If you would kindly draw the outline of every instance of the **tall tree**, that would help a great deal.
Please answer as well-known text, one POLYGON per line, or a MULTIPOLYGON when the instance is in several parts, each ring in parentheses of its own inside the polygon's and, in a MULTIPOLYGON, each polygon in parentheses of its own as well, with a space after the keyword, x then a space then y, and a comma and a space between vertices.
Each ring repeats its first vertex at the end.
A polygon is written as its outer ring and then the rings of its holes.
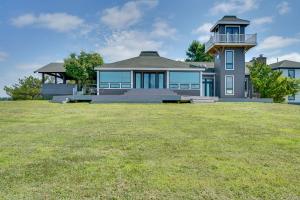
POLYGON ((187 51, 186 52, 186 57, 187 55, 186 61, 189 62, 209 62, 213 61, 213 56, 209 55, 210 54, 205 53, 205 45, 200 43, 199 41, 194 40, 190 45, 187 51))
POLYGON ((82 85, 86 84, 87 81, 90 81, 95 80, 96 74, 95 70, 94 69, 95 67, 103 64, 103 59, 100 54, 96 53, 87 53, 83 51, 82 50, 78 56, 74 53, 70 54, 70 56, 64 60, 64 66, 66 69, 66 73, 77 81, 79 81, 82 85))
POLYGON ((272 70, 269 66, 263 63, 255 60, 253 66, 249 67, 251 81, 254 87, 259 93, 261 98, 273 98, 274 103, 275 102, 283 102, 286 96, 291 95, 295 95, 299 90, 299 80, 287 77, 283 77, 281 71, 277 71, 272 70))
POLYGON ((30 77, 24 77, 23 79, 19 79, 17 84, 15 84, 12 86, 11 87, 7 86, 4 87, 4 91, 6 91, 7 95, 8 95, 14 100, 28 100, 41 99, 41 95, 40 94, 42 82, 41 80, 32 76, 28 76, 30 77))

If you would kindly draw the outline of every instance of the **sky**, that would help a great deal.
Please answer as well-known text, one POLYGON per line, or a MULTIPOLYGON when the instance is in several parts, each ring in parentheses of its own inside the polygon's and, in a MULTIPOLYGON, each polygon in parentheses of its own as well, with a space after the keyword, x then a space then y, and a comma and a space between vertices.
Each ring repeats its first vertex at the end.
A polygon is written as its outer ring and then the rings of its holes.
POLYGON ((263 54, 268 57, 268 63, 288 59, 300 62, 300 0, 294 0, 180 0, 140 0, 136 1, 112 0, 1 0, 0 5, 0 96, 6 96, 3 87, 17 82, 18 78, 34 74, 35 70, 51 62, 61 62, 71 53, 78 53, 82 50, 89 52, 99 52, 107 63, 137 56, 141 50, 157 50, 161 56, 177 60, 182 60, 186 57, 185 52, 192 40, 198 40, 203 43, 207 41, 210 35, 209 30, 214 23, 225 15, 235 15, 240 18, 250 20, 251 24, 246 29, 247 34, 258 33, 258 46, 247 52, 246 57, 247 61, 256 56, 263 54))

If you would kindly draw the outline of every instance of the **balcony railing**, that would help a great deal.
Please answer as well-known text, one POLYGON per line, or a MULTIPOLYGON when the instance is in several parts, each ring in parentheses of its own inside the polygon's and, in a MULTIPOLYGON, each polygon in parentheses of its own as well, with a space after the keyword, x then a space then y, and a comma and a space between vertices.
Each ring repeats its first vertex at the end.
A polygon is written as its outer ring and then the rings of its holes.
POLYGON ((257 34, 214 34, 216 35, 212 35, 209 40, 205 45, 205 51, 207 52, 213 45, 217 43, 230 44, 239 44, 252 45, 256 45, 257 41, 257 34))

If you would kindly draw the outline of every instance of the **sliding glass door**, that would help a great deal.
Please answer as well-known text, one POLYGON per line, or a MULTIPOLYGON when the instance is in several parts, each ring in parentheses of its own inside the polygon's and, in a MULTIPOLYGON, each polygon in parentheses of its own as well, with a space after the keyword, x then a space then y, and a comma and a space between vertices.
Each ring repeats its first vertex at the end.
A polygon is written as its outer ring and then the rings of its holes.
POLYGON ((165 76, 163 72, 136 72, 135 75, 135 88, 139 88, 150 89, 161 88, 159 89, 165 88, 165 76))

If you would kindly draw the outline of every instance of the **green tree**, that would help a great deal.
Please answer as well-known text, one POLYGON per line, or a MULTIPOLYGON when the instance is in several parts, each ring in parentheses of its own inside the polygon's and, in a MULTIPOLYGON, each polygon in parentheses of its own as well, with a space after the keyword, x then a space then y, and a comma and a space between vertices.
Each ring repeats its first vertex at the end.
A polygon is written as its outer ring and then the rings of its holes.
POLYGON ((209 55, 210 54, 205 53, 205 45, 200 43, 199 41, 194 40, 190 45, 187 51, 186 52, 186 57, 187 55, 186 61, 189 62, 209 62, 213 61, 213 56, 209 55))
POLYGON ((78 56, 74 53, 70 54, 70 56, 64 60, 64 66, 66 69, 66 73, 75 80, 80 82, 83 86, 84 85, 89 81, 95 80, 96 74, 96 73, 94 69, 95 67, 103 64, 103 59, 100 54, 96 53, 87 53, 83 51, 82 50, 78 56))
POLYGON ((24 77, 23 79, 19 79, 17 84, 15 84, 12 86, 11 87, 7 86, 4 87, 4 91, 14 100, 28 100, 41 99, 41 94, 40 96, 42 82, 41 80, 32 76, 28 76, 30 77, 24 77))
POLYGON ((267 65, 261 62, 255 61, 254 62, 253 66, 249 67, 251 81, 254 87, 259 93, 261 98, 273 98, 274 103, 275 102, 283 102, 286 96, 291 95, 295 95, 299 90, 299 80, 293 79, 288 77, 284 77, 282 76, 282 72, 277 70, 273 70, 267 65))

